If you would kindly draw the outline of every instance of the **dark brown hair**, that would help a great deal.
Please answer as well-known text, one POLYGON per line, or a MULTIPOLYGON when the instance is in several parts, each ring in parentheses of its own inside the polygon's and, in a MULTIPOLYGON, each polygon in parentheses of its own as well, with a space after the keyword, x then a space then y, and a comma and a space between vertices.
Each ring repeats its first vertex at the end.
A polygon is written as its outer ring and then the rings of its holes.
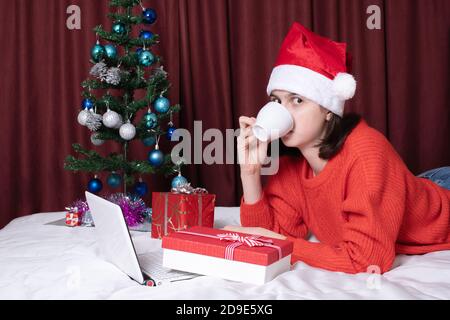
MULTIPOLYGON (((354 113, 350 113, 343 116, 342 118, 332 113, 331 119, 327 122, 325 130, 325 135, 321 142, 315 146, 319 147, 319 157, 325 160, 328 160, 334 157, 341 149, 344 144, 347 137, 358 124, 362 117, 354 113)), ((292 148, 286 147, 281 141, 280 146, 280 155, 301 156, 300 150, 297 148, 292 148)))

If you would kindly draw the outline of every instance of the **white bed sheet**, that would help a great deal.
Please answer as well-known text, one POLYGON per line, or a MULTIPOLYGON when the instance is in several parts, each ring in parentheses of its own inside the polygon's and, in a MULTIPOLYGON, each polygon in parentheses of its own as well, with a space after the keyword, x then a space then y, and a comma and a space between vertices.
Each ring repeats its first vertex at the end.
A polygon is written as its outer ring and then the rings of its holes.
MULTIPOLYGON (((95 240, 94 228, 71 228, 46 224, 64 217, 64 212, 36 214, 16 219, 0 231, 0 299, 207 299, 238 299, 242 300, 263 299, 450 299, 450 251, 436 252, 420 256, 397 256, 393 270, 381 276, 366 274, 351 275, 331 272, 311 267, 301 262, 295 264, 291 271, 262 286, 251 285, 224 280, 212 277, 200 277, 192 280, 179 282, 157 287, 144 287, 133 281, 114 266, 100 258, 95 240)), ((216 227, 239 224, 239 208, 217 207, 216 212, 216 227)), ((144 251, 160 250, 161 242, 150 238, 148 233, 132 232, 133 238, 144 251)))

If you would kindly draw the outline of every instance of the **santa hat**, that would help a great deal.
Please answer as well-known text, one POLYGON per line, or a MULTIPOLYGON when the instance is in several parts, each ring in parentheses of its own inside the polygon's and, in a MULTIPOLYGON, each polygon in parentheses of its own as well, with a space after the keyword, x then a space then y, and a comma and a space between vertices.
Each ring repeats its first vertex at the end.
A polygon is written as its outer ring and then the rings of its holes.
POLYGON ((348 46, 344 43, 338 43, 318 35, 296 22, 291 28, 283 43, 276 63, 270 78, 267 90, 269 97, 274 90, 283 90, 298 94, 315 102, 339 116, 343 117, 345 101, 350 99, 354 96, 356 88, 356 82, 353 76, 347 72, 347 62, 351 59, 346 50, 348 46))

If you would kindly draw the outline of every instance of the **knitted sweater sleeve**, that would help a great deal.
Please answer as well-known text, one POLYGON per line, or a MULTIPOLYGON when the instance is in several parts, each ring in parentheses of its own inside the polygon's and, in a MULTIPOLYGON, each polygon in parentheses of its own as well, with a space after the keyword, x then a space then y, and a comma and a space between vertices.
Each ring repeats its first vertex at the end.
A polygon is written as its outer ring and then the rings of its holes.
POLYGON ((303 219, 302 210, 291 201, 295 198, 297 203, 302 203, 301 196, 293 187, 291 167, 287 159, 280 159, 280 170, 277 175, 271 176, 268 180, 261 197, 257 203, 251 204, 245 203, 244 197, 241 198, 240 209, 241 225, 245 227, 260 227, 268 229, 286 236, 297 238, 305 238, 308 234, 308 229, 303 219))
POLYGON ((395 258, 395 243, 401 224, 404 207, 404 191, 399 183, 399 189, 393 190, 390 181, 385 181, 383 173, 389 168, 371 168, 369 175, 363 165, 359 163, 350 172, 346 184, 346 192, 342 206, 342 212, 344 221, 343 228, 343 238, 341 242, 333 245, 318 243, 312 243, 305 240, 288 237, 294 243, 293 262, 300 260, 312 266, 329 270, 354 274, 362 272, 377 273, 383 273, 389 271, 395 258), (395 193, 389 195, 389 191, 395 193))

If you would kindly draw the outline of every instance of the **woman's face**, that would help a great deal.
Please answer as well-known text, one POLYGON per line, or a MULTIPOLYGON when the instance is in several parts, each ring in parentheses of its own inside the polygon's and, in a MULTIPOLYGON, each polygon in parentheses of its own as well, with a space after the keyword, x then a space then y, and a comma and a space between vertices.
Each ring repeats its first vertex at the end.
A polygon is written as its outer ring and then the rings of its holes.
POLYGON ((287 147, 296 147, 300 149, 316 145, 323 136, 325 129, 327 115, 330 112, 318 104, 299 95, 285 91, 279 90, 274 90, 271 95, 270 99, 282 104, 291 114, 294 120, 294 129, 281 139, 287 147))

